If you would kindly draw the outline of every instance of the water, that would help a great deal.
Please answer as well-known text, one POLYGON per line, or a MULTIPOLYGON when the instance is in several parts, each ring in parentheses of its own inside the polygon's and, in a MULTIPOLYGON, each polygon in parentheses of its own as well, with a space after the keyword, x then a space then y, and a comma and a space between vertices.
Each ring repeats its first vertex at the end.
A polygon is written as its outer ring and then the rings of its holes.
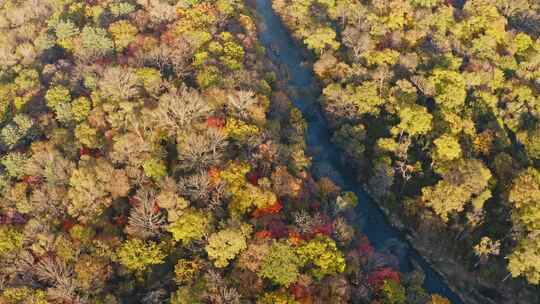
POLYGON ((445 296, 455 304, 464 303, 445 283, 442 277, 432 269, 420 255, 412 248, 403 235, 389 224, 384 214, 369 197, 356 180, 354 173, 340 162, 339 152, 330 139, 329 127, 322 114, 317 101, 321 93, 316 84, 316 80, 311 68, 302 64, 306 59, 301 48, 297 46, 287 30, 271 7, 271 0, 256 0, 256 10, 260 16, 262 25, 259 35, 260 40, 266 48, 270 59, 277 65, 287 72, 280 76, 287 81, 286 86, 300 93, 293 97, 293 103, 303 114, 308 123, 306 138, 308 150, 315 151, 313 155, 313 172, 315 176, 330 176, 343 190, 355 192, 360 199, 359 210, 362 229, 374 246, 379 249, 386 248, 390 246, 398 248, 398 256, 400 260, 400 270, 406 272, 412 270, 412 261, 416 262, 424 270, 426 277, 424 286, 427 291, 445 296))

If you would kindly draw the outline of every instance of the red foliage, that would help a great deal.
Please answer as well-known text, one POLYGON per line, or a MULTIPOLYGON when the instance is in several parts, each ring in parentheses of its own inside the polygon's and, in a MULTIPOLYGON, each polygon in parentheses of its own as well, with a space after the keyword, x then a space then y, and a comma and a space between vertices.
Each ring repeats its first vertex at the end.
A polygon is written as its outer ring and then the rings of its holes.
POLYGON ((263 230, 256 232, 255 237, 258 239, 262 239, 271 238, 272 236, 272 235, 271 231, 267 230, 263 230))
POLYGON ((400 282, 400 276, 398 272, 388 267, 384 267, 377 270, 371 273, 368 278, 368 284, 374 288, 374 289, 378 289, 382 287, 385 281, 391 280, 399 284, 400 282))
POLYGON ((333 230, 332 224, 330 223, 325 223, 314 228, 314 235, 322 234, 323 235, 329 236, 332 234, 333 230))
POLYGON ((156 214, 160 212, 160 207, 158 203, 159 202, 154 202, 153 209, 153 213, 156 214))
POLYGON ((283 206, 279 200, 273 204, 264 208, 260 208, 255 210, 252 215, 253 217, 258 218, 265 215, 277 214, 278 213, 282 210, 283 206))
POLYGON ((249 182, 253 185, 258 186, 258 181, 262 176, 262 172, 259 171, 261 170, 254 169, 246 174, 246 177, 248 181, 249 182))
POLYGON ((126 51, 126 55, 129 57, 133 57, 137 52, 139 50, 139 46, 135 43, 133 42, 129 44, 126 51))
POLYGON ((4 225, 15 224, 24 224, 28 221, 27 220, 23 215, 17 212, 12 211, 8 211, 8 212, 4 214, 0 214, 0 224, 4 225))
POLYGON ((100 58, 96 60, 95 59, 94 63, 101 66, 107 66, 112 64, 112 60, 109 58, 100 58))
POLYGON ((31 185, 35 185, 39 184, 43 181, 43 177, 41 176, 30 176, 28 175, 23 177, 23 182, 24 182, 31 185))
POLYGON ((90 149, 83 147, 82 146, 79 150, 79 155, 81 156, 85 155, 89 155, 90 153, 90 149))
POLYGON ((211 184, 215 186, 216 186, 219 184, 220 180, 220 172, 219 168, 215 167, 211 167, 208 171, 208 175, 210 179, 211 184))
POLYGON ((135 41, 132 42, 128 45, 126 53, 128 57, 133 57, 139 50, 143 48, 144 45, 147 40, 147 37, 143 35, 137 35, 135 41))
POLYGON ((319 211, 321 206, 319 202, 312 202, 309 206, 310 209, 314 211, 319 211))
POLYGON ((208 127, 221 129, 224 127, 226 123, 224 119, 222 118, 217 117, 213 116, 211 116, 207 118, 206 123, 208 127))
POLYGON ((98 149, 90 149, 85 147, 81 147, 79 150, 79 156, 88 155, 89 155, 95 158, 98 158, 103 156, 103 153, 98 149))
POLYGON ((172 31, 168 31, 164 33, 163 33, 160 38, 161 38, 162 42, 170 46, 174 45, 177 39, 177 38, 172 31))
POLYGON ((295 231, 296 230, 291 230, 288 235, 288 239, 291 244, 295 246, 299 245, 302 241, 303 239, 299 232, 295 231))
POLYGON ((119 65, 123 65, 124 66, 128 64, 128 59, 129 59, 128 55, 118 55, 117 58, 117 62, 119 65))
POLYGON ((291 292, 294 297, 297 300, 301 300, 310 297, 310 292, 309 287, 299 283, 296 283, 291 286, 291 292))
POLYGON ((114 224, 118 226, 124 226, 127 222, 127 217, 125 215, 121 215, 114 218, 114 224))
POLYGON ((63 219, 61 226, 63 231, 68 232, 75 224, 74 222, 68 219, 64 220, 63 219))
POLYGON ((248 36, 249 37, 247 37, 242 40, 242 44, 245 49, 252 49, 254 44, 253 40, 252 38, 248 36))
POLYGON ((288 228, 282 221, 275 219, 268 224, 269 228, 268 228, 272 234, 275 238, 282 238, 288 236, 288 228))
POLYGON ((129 197, 128 200, 129 204, 132 206, 138 206, 136 205, 140 204, 140 202, 137 198, 132 196, 133 197, 129 197))

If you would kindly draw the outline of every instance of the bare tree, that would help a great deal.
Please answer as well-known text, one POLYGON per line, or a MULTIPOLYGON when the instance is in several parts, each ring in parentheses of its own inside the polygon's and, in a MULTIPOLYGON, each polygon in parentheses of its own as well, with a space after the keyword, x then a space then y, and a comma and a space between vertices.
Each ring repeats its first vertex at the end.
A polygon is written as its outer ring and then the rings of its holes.
POLYGON ((111 67, 104 71, 103 78, 99 82, 99 86, 102 92, 103 97, 112 99, 117 100, 127 100, 135 96, 139 92, 138 81, 137 77, 131 70, 118 67, 111 67))
POLYGON ((165 220, 162 213, 157 210, 156 209, 155 191, 144 188, 138 191, 135 197, 137 204, 131 209, 126 230, 128 234, 136 235, 143 238, 148 238, 157 236, 161 233, 161 229, 165 224, 165 220))
POLYGON ((179 191, 182 195, 187 197, 193 202, 208 202, 209 197, 211 189, 210 180, 206 172, 202 172, 186 177, 182 177, 178 182, 178 187, 179 191))
POLYGON ((228 103, 232 108, 237 116, 242 119, 247 119, 249 116, 249 111, 248 113, 249 108, 253 106, 257 101, 256 97, 254 92, 250 90, 246 91, 237 91, 236 94, 228 96, 228 103))
POLYGON ((161 96, 158 107, 150 112, 150 117, 155 125, 163 128, 168 131, 169 135, 175 135, 179 131, 190 125, 194 121, 198 120, 206 116, 211 111, 210 107, 197 91, 188 88, 184 86, 179 89, 172 88, 169 93, 167 93, 161 96))
POLYGON ((222 157, 222 152, 226 145, 226 137, 221 131, 214 129, 210 129, 202 135, 195 134, 185 135, 187 136, 184 142, 178 144, 178 157, 180 161, 179 167, 184 170, 194 170, 199 171, 210 166, 218 163, 222 157))

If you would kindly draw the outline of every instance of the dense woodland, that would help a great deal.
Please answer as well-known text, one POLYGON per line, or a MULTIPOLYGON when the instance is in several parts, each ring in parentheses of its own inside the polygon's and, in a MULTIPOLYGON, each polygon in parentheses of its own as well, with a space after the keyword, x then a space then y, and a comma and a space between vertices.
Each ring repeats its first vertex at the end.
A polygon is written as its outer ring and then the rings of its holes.
POLYGON ((321 103, 332 127, 334 143, 340 146, 346 163, 356 168, 359 178, 392 219, 395 225, 408 231, 414 243, 462 290, 488 286, 492 303, 540 303, 540 100, 540 3, 535 0, 362 0, 274 0, 273 5, 298 41, 311 50, 317 59, 312 68, 323 85, 321 103))
MULTIPOLYGON (((310 173, 310 158, 304 151, 306 122, 284 93, 277 92, 275 75, 266 63, 264 48, 258 43, 256 19, 242 1, 229 0, 202 1, 149 0, 125 1, 95 0, 0 0, 0 304, 90 303, 256 304, 365 303, 450 303, 440 295, 425 293, 422 272, 398 273, 397 259, 388 253, 376 251, 354 225, 357 198, 352 192, 343 192, 329 178, 314 179, 310 173)), ((495 173, 516 175, 511 202, 522 210, 533 207, 536 183, 537 171, 511 152, 504 153, 486 130, 483 160, 456 158, 469 165, 470 170, 453 174, 475 174, 478 166, 489 180, 488 160, 496 154, 506 170, 495 173), (513 159, 521 171, 510 170, 513 159)), ((522 47, 508 50, 516 55, 514 83, 521 86, 520 101, 529 102, 535 87, 520 76, 522 63, 532 68, 533 39, 521 35, 522 47)), ((513 245, 513 262, 531 252, 528 244, 536 222, 517 216, 513 219, 529 225, 518 238, 524 251, 513 245)), ((471 198, 483 193, 497 195, 504 186, 478 181, 479 185, 463 186, 471 198)), ((379 145, 390 165, 397 143, 389 137, 379 145)), ((520 139, 534 141, 533 126, 513 125, 520 139)), ((383 99, 365 94, 366 108, 373 112, 391 114, 376 107, 383 99)), ((403 81, 403 92, 413 106, 413 86, 403 81)), ((365 132, 361 124, 343 126, 351 135, 365 132)), ((515 267, 515 272, 534 279, 535 269, 515 267)), ((366 44, 380 61, 397 51, 376 52, 372 45, 366 44)), ((419 139, 406 130, 400 138, 411 140, 411 152, 419 139)), ((355 135, 356 155, 362 155, 362 138, 355 135)), ((418 104, 413 111, 422 111, 431 120, 432 111, 418 104)), ((457 143, 458 136, 446 135, 451 143, 457 143)), ((356 77, 349 90, 355 89, 361 78, 356 77)), ((466 137, 462 137, 464 156, 467 152, 466 137)), ((501 74, 499 86, 508 86, 501 74)), ((380 80, 379 89, 391 84, 380 80)), ((330 96, 337 86, 324 91, 330 96)), ((490 96, 505 89, 496 87, 490 96)), ((416 172, 410 172, 411 178, 418 179, 416 172)), ((421 126, 424 135, 431 129, 421 126)), ((325 32, 336 34, 326 26, 325 32)), ((429 144, 429 136, 421 139, 429 144)))

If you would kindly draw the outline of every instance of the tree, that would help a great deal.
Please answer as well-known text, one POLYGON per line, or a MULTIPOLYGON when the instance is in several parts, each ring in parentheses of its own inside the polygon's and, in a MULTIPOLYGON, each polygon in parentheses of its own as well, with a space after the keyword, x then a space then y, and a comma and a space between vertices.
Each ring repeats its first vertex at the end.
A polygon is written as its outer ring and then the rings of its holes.
POLYGON ((434 96, 435 100, 443 109, 454 110, 460 109, 464 104, 466 97, 466 85, 462 74, 455 71, 445 70, 435 70, 430 78, 433 83, 435 89, 434 96))
POLYGON ((158 107, 147 114, 149 114, 150 122, 158 128, 163 129, 167 134, 172 136, 184 128, 189 127, 192 123, 200 120, 208 115, 212 109, 206 101, 201 97, 197 91, 184 86, 179 89, 172 89, 167 93, 160 96, 158 107))
POLYGON ((183 211, 181 215, 173 222, 167 227, 167 230, 172 233, 174 240, 178 241, 182 243, 182 245, 186 246, 193 242, 201 239, 205 236, 208 231, 210 227, 210 219, 208 215, 198 210, 194 209, 188 209, 183 211))
POLYGON ((107 36, 107 32, 103 28, 89 26, 85 26, 82 30, 80 35, 81 43, 80 48, 74 48, 74 52, 83 59, 88 60, 96 59, 104 56, 112 52, 114 48, 114 44, 112 40, 107 36))
POLYGON ((180 161, 180 166, 181 168, 189 171, 194 169, 198 171, 218 164, 222 157, 222 153, 227 144, 224 134, 220 131, 212 128, 201 134, 187 134, 184 140, 180 140, 177 146, 178 154, 178 158, 180 161))
POLYGON ((45 95, 45 99, 48 106, 50 108, 54 110, 57 107, 62 104, 70 103, 71 99, 70 92, 66 87, 59 85, 55 86, 48 89, 45 95))
POLYGON ((464 188, 455 186, 445 181, 440 181, 433 187, 424 187, 422 190, 422 201, 424 201, 427 206, 433 208, 436 214, 440 216, 443 221, 447 222, 451 213, 459 212, 463 211, 465 203, 467 202, 467 192, 464 188))
POLYGON ((108 67, 103 74, 103 76, 98 83, 98 85, 101 90, 101 96, 112 101, 121 101, 128 100, 135 97, 139 94, 139 79, 132 69, 128 69, 120 67, 108 67))
POLYGON ((274 193, 260 188, 248 182, 245 175, 252 169, 247 163, 231 163, 226 169, 220 172, 220 178, 224 181, 227 186, 227 191, 231 197, 231 201, 229 204, 230 213, 239 215, 244 214, 254 208, 258 208, 261 209, 272 205, 277 202, 277 198, 274 193))
MULTIPOLYGON (((431 131, 432 125, 432 115, 428 113, 427 109, 425 107, 414 104, 403 108, 399 112, 400 122, 396 128, 401 132, 407 133, 413 136, 426 134, 431 131)), ((392 133, 399 133, 397 131, 392 133)))
POLYGON ((274 242, 270 247, 267 254, 263 259, 259 273, 261 277, 266 278, 277 284, 287 287, 296 281, 299 275, 299 269, 302 265, 300 258, 297 255, 294 250, 289 244, 282 242, 274 242))
POLYGON ((227 119, 226 125, 224 129, 225 133, 232 139, 237 142, 241 143, 245 143, 249 138, 254 137, 260 134, 260 129, 256 126, 234 118, 227 119))
MULTIPOLYGON (((249 244, 247 249, 243 252, 239 258, 239 267, 250 270, 252 272, 256 273, 260 270, 263 260, 269 254, 270 246, 266 240, 260 241, 253 242, 249 244)), ((260 234, 260 232, 256 232, 256 236, 260 234)))
POLYGON ((136 36, 139 30, 134 26, 127 20, 121 20, 110 24, 108 30, 111 35, 112 35, 116 50, 120 51, 127 47, 130 43, 134 41, 136 36))
POLYGON ((537 231, 540 227, 540 204, 537 203, 540 201, 540 173, 535 168, 529 167, 518 175, 513 181, 508 197, 510 203, 512 208, 512 220, 517 229, 521 228, 527 231, 537 231))
POLYGON ((400 284, 392 280, 388 280, 384 282, 381 290, 382 296, 382 303, 387 304, 399 304, 406 303, 406 292, 404 287, 400 284))
POLYGON ((28 116, 24 114, 18 114, 13 118, 12 122, 6 125, 1 129, 0 134, 0 138, 3 145, 9 149, 13 148, 20 144, 25 138, 29 137, 34 126, 34 121, 28 116))
POLYGON ((461 156, 461 147, 458 141, 455 137, 445 134, 434 140, 435 147, 435 151, 434 158, 438 160, 444 161, 448 161, 456 159, 461 156))
POLYGON ((470 202, 477 206, 475 208, 481 209, 485 200, 490 199, 491 193, 487 192, 488 183, 492 176, 490 170, 485 167, 481 161, 473 159, 454 162, 452 167, 440 169, 443 179, 434 186, 422 188, 422 201, 429 207, 433 208, 436 214, 440 216, 446 223, 450 214, 463 211, 466 203, 470 202))
POLYGON ((256 304, 299 304, 299 302, 294 299, 294 297, 288 294, 281 292, 269 292, 262 295, 262 296, 257 299, 256 304))
POLYGON ((119 262, 131 271, 142 272, 150 266, 164 263, 166 255, 159 246, 158 244, 149 241, 145 242, 139 239, 131 239, 124 242, 117 251, 119 262))
POLYGON ((540 242, 537 238, 529 236, 521 239, 508 257, 508 265, 507 267, 513 277, 524 276, 530 284, 540 284, 540 242))
POLYGON ((438 5, 442 2, 444 2, 441 0, 410 0, 411 4, 417 6, 429 8, 432 8, 438 5))
POLYGON ((489 257, 493 255, 496 256, 500 254, 500 241, 493 241, 491 238, 487 237, 482 237, 479 243, 474 246, 474 251, 475 253, 480 259, 479 263, 485 263, 489 257))
POLYGON ((11 228, 4 227, 0 227, 0 257, 1 257, 11 252, 21 249, 23 244, 23 238, 24 238, 23 234, 16 230, 11 228))
POLYGON ((27 156, 21 153, 15 152, 3 156, 0 160, 0 162, 4 167, 6 171, 8 176, 17 179, 21 179, 25 175, 26 171, 26 164, 28 160, 27 156))
POLYGON ((448 299, 437 294, 433 294, 429 303, 430 304, 451 304, 451 303, 448 299))
POLYGON ((150 158, 145 161, 144 161, 142 165, 144 173, 146 176, 156 181, 158 181, 164 177, 167 176, 167 168, 164 162, 164 161, 154 158, 150 158))
POLYGON ((75 129, 75 136, 82 145, 89 148, 100 148, 102 144, 101 137, 99 131, 95 128, 91 127, 87 122, 80 123, 75 129))
POLYGON ((246 227, 247 231, 243 231, 239 229, 229 228, 221 230, 209 236, 208 243, 205 248, 209 258, 213 261, 215 266, 219 268, 225 268, 239 253, 247 248, 246 237, 250 234, 244 232, 249 232, 251 228, 246 227))
POLYGON ((350 191, 347 191, 342 193, 342 194, 338 196, 335 203, 338 211, 342 211, 354 208, 357 206, 359 200, 355 193, 350 191))
POLYGON ((304 43, 306 44, 309 49, 313 50, 316 54, 321 54, 328 50, 333 51, 337 50, 341 44, 336 41, 336 32, 332 28, 328 27, 319 27, 314 30, 311 34, 304 39, 304 43))
POLYGON ((114 169, 108 162, 103 159, 91 159, 89 158, 80 164, 79 168, 74 170, 69 180, 70 187, 68 193, 69 202, 67 207, 70 215, 84 222, 90 222, 96 220, 99 215, 111 204, 112 200, 121 197, 126 196, 130 188, 129 181, 124 171, 120 169, 114 169))
POLYGON ((192 283, 200 271, 202 266, 201 261, 197 260, 179 259, 176 264, 174 270, 176 283, 180 285, 184 284, 188 284, 192 283))
POLYGON ((335 242, 331 239, 325 236, 318 236, 297 248, 297 253, 302 263, 306 265, 311 265, 315 267, 310 270, 316 278, 320 279, 327 275, 334 275, 345 271, 345 261, 344 257, 337 247, 335 242))
POLYGON ((139 189, 136 196, 131 199, 135 202, 129 214, 128 221, 125 231, 130 235, 139 237, 143 239, 147 239, 151 237, 159 236, 161 230, 165 223, 163 215, 159 210, 156 210, 156 204, 155 193, 151 190, 142 188, 144 189, 139 189))

